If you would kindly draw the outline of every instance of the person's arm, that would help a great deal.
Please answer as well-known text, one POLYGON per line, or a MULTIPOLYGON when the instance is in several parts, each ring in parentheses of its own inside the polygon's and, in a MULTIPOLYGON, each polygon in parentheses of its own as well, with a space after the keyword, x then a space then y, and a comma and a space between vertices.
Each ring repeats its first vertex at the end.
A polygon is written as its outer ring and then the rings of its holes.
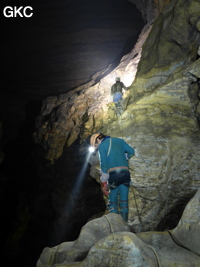
POLYGON ((128 159, 130 159, 134 154, 135 156, 135 150, 131 147, 124 141, 124 147, 125 151, 127 154, 128 159))
POLYGON ((101 144, 98 148, 99 152, 100 163, 101 171, 101 175, 100 180, 102 184, 102 190, 105 195, 109 195, 110 193, 108 189, 108 185, 109 173, 107 173, 108 170, 106 160, 107 156, 106 152, 105 147, 102 147, 101 144))
POLYGON ((121 82, 122 87, 124 90, 128 90, 129 88, 125 86, 123 82, 121 82))
POLYGON ((111 90, 111 96, 113 96, 114 92, 114 85, 112 85, 111 90))

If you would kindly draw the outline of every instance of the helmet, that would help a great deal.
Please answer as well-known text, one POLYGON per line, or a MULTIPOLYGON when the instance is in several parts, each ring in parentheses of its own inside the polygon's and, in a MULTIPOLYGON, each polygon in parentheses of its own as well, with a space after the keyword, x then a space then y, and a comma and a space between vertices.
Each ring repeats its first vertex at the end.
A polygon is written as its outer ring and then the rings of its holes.
POLYGON ((99 140, 103 140, 106 136, 102 133, 98 132, 100 133, 93 134, 90 139, 90 142, 91 146, 95 148, 96 150, 98 148, 99 142, 97 141, 97 137, 99 140))
POLYGON ((102 134, 98 133, 95 133, 97 134, 93 134, 90 139, 90 143, 92 147, 97 148, 97 143, 96 145, 97 138, 102 134))
POLYGON ((120 77, 116 77, 115 79, 116 83, 117 81, 120 82, 120 77))

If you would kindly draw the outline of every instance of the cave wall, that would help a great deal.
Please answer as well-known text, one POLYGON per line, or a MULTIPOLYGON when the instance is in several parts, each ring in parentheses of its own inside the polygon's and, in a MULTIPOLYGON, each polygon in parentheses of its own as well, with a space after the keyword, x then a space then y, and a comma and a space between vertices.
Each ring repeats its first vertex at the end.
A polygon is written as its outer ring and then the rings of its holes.
POLYGON ((101 131, 106 134, 124 138, 131 146, 136 147, 136 157, 130 160, 131 173, 133 184, 130 191, 130 213, 129 218, 135 231, 155 229, 161 220, 170 210, 174 208, 180 199, 190 198, 200 186, 199 152, 200 140, 199 117, 199 60, 198 49, 200 44, 199 23, 200 11, 199 1, 189 1, 179 0, 170 2, 160 13, 153 25, 147 24, 143 30, 134 49, 127 55, 123 57, 117 68, 93 86, 89 84, 62 95, 46 98, 43 103, 41 114, 37 119, 37 130, 34 134, 35 140, 46 148, 46 157, 53 164, 63 153, 63 149, 72 144, 78 138, 82 140, 80 150, 88 149, 87 137, 96 131, 101 131), (125 83, 132 86, 126 96, 127 108, 119 120, 109 105, 110 99, 110 87, 118 74, 125 83), (138 214, 142 221, 141 225, 138 214))
MULTIPOLYGON (((42 100, 48 96, 57 95, 65 93, 82 84, 87 83, 94 84, 96 77, 95 73, 104 72, 105 68, 112 69, 117 66, 123 54, 130 52, 144 24, 142 17, 137 8, 128 1, 121 0, 115 1, 111 0, 95 1, 91 0, 81 1, 77 0, 71 1, 50 1, 48 4, 46 0, 37 1, 33 0, 28 3, 33 9, 33 17, 21 19, 18 14, 16 18, 7 18, 2 15, 2 33, 3 33, 1 45, 2 49, 2 88, 0 94, 0 120, 3 124, 4 130, 4 144, 17 137, 20 133, 20 128, 29 115, 30 124, 34 125, 35 118, 40 111, 42 100), (26 111, 31 107, 34 118, 26 111), (136 23, 137 27, 133 27, 136 23)), ((12 1, 14 5, 21 6, 21 2, 12 1)), ((5 6, 2 2, 2 11, 5 6)))
POLYGON ((194 197, 190 200, 185 209, 177 226, 173 230, 160 232, 156 231, 151 231, 134 234, 122 218, 121 215, 112 213, 105 215, 98 219, 88 222, 81 230, 79 237, 73 242, 65 242, 51 248, 48 247, 44 248, 37 262, 37 267, 49 267, 57 265, 62 266, 90 267, 97 266, 162 266, 169 267, 176 266, 183 267, 200 266, 200 245, 199 240, 200 224, 199 226, 200 214, 199 204, 200 198, 200 190, 198 190, 194 197))
POLYGON ((130 160, 130 164, 133 184, 130 195, 130 214, 129 218, 132 222, 133 228, 137 231, 155 229, 162 218, 175 207, 180 199, 189 199, 200 186, 199 149, 200 142, 199 121, 199 68, 200 64, 198 50, 200 42, 199 25, 199 1, 172 1, 163 11, 155 21, 146 41, 142 48, 142 55, 138 67, 135 79, 131 87, 129 105, 119 121, 108 124, 105 118, 101 129, 105 134, 123 137, 132 147, 136 147, 136 157, 130 160))
MULTIPOLYGON (((104 212, 106 199, 101 193, 98 176, 98 159, 89 158, 92 167, 90 172, 88 165, 85 173, 81 191, 71 190, 75 184, 83 163, 87 158, 88 141, 91 134, 99 130, 106 134, 124 138, 131 146, 136 147, 136 156, 130 160, 132 183, 130 190, 130 208, 129 221, 134 232, 146 231, 159 228, 170 214, 176 214, 180 212, 179 207, 185 205, 195 193, 200 186, 199 151, 200 142, 199 123, 200 118, 199 89, 199 53, 200 37, 199 15, 200 5, 199 1, 158 1, 159 5, 151 1, 133 1, 143 13, 143 17, 147 23, 141 33, 136 44, 130 53, 124 56, 117 67, 111 73, 108 67, 96 73, 91 77, 91 81, 59 95, 51 96, 44 99, 40 114, 36 119, 36 130, 33 134, 34 141, 37 149, 43 152, 36 153, 37 161, 31 164, 31 158, 21 160, 18 153, 22 146, 17 147, 13 154, 16 162, 12 169, 12 182, 16 180, 15 167, 18 172, 18 164, 27 165, 29 169, 19 177, 20 182, 18 184, 20 204, 16 213, 18 219, 13 222, 14 229, 9 238, 8 256, 12 255, 13 263, 21 245, 25 257, 20 260, 20 267, 24 263, 30 266, 34 261, 33 250, 38 255, 44 246, 52 246, 66 240, 71 240, 78 235, 80 228, 90 216, 98 212, 104 212), (119 120, 110 106, 110 88, 116 76, 120 76, 122 80, 131 89, 125 93, 127 108, 119 120), (72 213, 68 210, 70 205, 72 213)), ((13 151, 13 144, 10 142, 10 151, 13 151)), ((12 198, 8 206, 13 208, 12 198)), ((22 137, 20 144, 26 145, 22 137)), ((170 226, 174 226, 175 215, 170 226)))
POLYGON ((144 21, 146 21, 146 23, 151 23, 160 13, 166 5, 168 5, 171 0, 140 0, 142 1, 134 0, 128 0, 131 2, 136 5, 139 10, 141 11, 144 21))
MULTIPOLYGON (((29 20, 4 18, 4 39, 2 43, 3 55, 3 78, 0 102, 0 110, 3 127, 3 149, 6 155, 4 160, 4 154, 0 153, 0 162, 3 161, 0 172, 1 178, 1 209, 3 216, 2 252, 7 265, 33 266, 39 254, 44 246, 52 246, 66 240, 72 240, 78 236, 81 227, 93 214, 105 212, 105 205, 100 186, 89 174, 88 165, 83 176, 79 176, 86 153, 75 152, 80 148, 80 144, 76 142, 69 127, 70 139, 65 127, 75 123, 79 123, 79 117, 73 116, 70 120, 66 115, 70 117, 71 107, 73 112, 74 101, 79 105, 80 101, 76 98, 92 85, 96 83, 120 61, 122 55, 131 49, 144 25, 140 14, 136 8, 127 1, 89 1, 50 1, 47 6, 46 1, 32 1, 34 12, 33 18, 29 20), (56 103, 52 111, 43 113, 46 109, 50 108, 49 102, 44 98, 42 110, 42 117, 36 120, 37 135, 42 137, 41 142, 33 144, 32 137, 35 119, 41 107, 41 99, 47 96, 57 95, 47 99, 53 102, 56 98, 56 103), (47 156, 53 142, 55 142, 55 147, 52 158, 47 156), (59 130, 63 137, 63 141, 60 135, 57 140, 54 140, 59 130), (61 123, 61 118, 69 120, 69 124, 61 123), (66 149, 65 143, 68 139, 71 145, 66 149), (82 178, 82 183, 77 185, 78 178, 82 178), (60 104, 67 107, 68 111, 62 109, 60 104), (84 83, 74 90, 70 89, 84 83), (59 129, 62 124, 66 130, 59 129), (135 23, 138 27, 129 27, 135 23), (47 143, 52 140, 50 147, 47 143), (43 156, 46 150, 46 158, 43 156), (61 149, 62 153, 57 153, 61 149)), ((80 117, 82 122, 87 121, 87 111, 84 116, 80 117)), ((74 132, 79 131, 79 126, 74 132)))

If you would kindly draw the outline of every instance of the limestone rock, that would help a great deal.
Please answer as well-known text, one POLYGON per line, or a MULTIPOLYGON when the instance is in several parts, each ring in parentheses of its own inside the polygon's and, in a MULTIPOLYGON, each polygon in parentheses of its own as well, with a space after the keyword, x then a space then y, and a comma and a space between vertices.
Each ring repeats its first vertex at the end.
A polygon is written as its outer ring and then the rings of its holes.
POLYGON ((100 266, 132 266, 136 267, 151 266, 162 266, 169 267, 178 266, 183 267, 200 266, 200 244, 199 240, 200 230, 200 189, 190 201, 187 206, 177 227, 170 232, 150 232, 140 233, 136 235, 127 230, 123 225, 119 215, 111 214, 107 215, 107 220, 105 225, 104 216, 100 219, 91 221, 90 223, 86 224, 76 242, 66 242, 52 249, 46 248, 42 253, 37 265, 37 267, 63 266, 83 266, 87 267, 100 266), (113 229, 113 233, 108 233, 113 229))
POLYGON ((171 231, 162 233, 158 232, 140 233, 136 235, 143 241, 154 248, 158 256, 161 266, 169 267, 174 266, 174 263, 179 264, 178 266, 190 267, 191 266, 200 266, 200 243, 199 239, 200 231, 200 190, 198 190, 194 197, 190 201, 187 205, 177 227, 171 231))
POLYGON ((141 1, 135 0, 128 0, 133 3, 134 3, 141 12, 144 20, 150 23, 156 18, 166 5, 168 5, 171 0, 139 0, 141 1))
POLYGON ((46 151, 46 158, 53 162, 61 156, 65 145, 70 146, 78 137, 84 139, 93 132, 98 130, 105 124, 116 120, 117 118, 113 110, 109 108, 110 100, 110 88, 114 81, 116 76, 121 76, 127 85, 131 85, 131 83, 134 79, 137 70, 137 66, 141 56, 141 47, 145 41, 151 28, 148 24, 143 31, 135 47, 131 52, 131 53, 122 58, 121 62, 117 68, 104 78, 97 84, 93 85, 93 82, 86 83, 67 93, 52 97, 47 97, 43 102, 40 115, 36 118, 36 130, 33 135, 36 143, 42 144, 46 151), (45 124, 48 124, 48 129, 44 131, 45 124))
MULTIPOLYGON (((169 46, 170 52, 162 56, 155 48, 155 45, 158 41, 158 47, 163 50, 162 35, 167 48, 167 36, 178 38, 171 31, 172 16, 171 11, 179 12, 183 19, 182 23, 187 23, 183 13, 186 8, 190 13, 191 17, 197 20, 197 15, 196 11, 199 3, 195 1, 172 1, 170 5, 164 10, 162 15, 154 23, 152 30, 143 47, 142 56, 136 78, 132 86, 132 94, 127 109, 121 117, 119 121, 108 122, 104 121, 101 131, 109 135, 121 137, 133 147, 136 147, 136 156, 130 160, 131 174, 133 185, 130 190, 129 199, 129 219, 135 232, 154 230, 156 229, 161 219, 169 212, 175 208, 180 199, 189 199, 199 187, 200 183, 200 170, 199 166, 200 156, 199 97, 199 87, 198 83, 199 69, 199 61, 197 53, 200 35, 196 28, 194 28, 194 38, 192 42, 194 46, 188 52, 187 61, 182 48, 176 55, 177 46, 174 51, 169 41, 169 46), (169 55, 173 55, 173 61, 166 62, 169 55), (180 10, 180 4, 183 4, 183 10, 180 10), (169 67, 173 65, 174 71, 169 67), (157 30, 161 29, 158 36, 157 30), (166 26, 162 29, 161 24, 166 26), (166 73, 164 78, 160 77, 166 73), (165 62, 162 69, 162 62, 165 62), (152 72, 155 65, 154 74, 152 72), (176 62, 182 62, 180 65, 176 62), (157 64, 161 64, 159 68, 157 64)), ((187 41, 189 44, 189 34, 191 27, 187 26, 189 31, 184 33, 183 46, 187 41)), ((178 23, 175 17, 173 29, 178 28, 178 23)))
POLYGON ((199 238, 200 234, 200 189, 188 204, 186 207, 177 227, 173 230, 172 229, 172 233, 175 237, 177 241, 192 251, 200 255, 200 242, 199 238))
POLYGON ((134 90, 135 94, 142 94, 146 92, 151 92, 166 81, 170 76, 173 80, 173 75, 180 66, 183 66, 189 62, 194 62, 197 57, 197 53, 200 41, 199 42, 200 37, 198 29, 196 24, 199 18, 199 1, 188 1, 180 0, 178 1, 173 1, 166 7, 155 21, 152 29, 143 47, 143 51, 140 63, 138 67, 137 76, 136 75, 134 90), (193 20, 194 27, 191 27, 191 23, 187 21, 193 20), (184 28, 184 31, 181 31, 180 28, 184 28))
POLYGON ((116 233, 102 239, 93 246, 90 250, 86 259, 81 263, 76 264, 75 266, 86 266, 90 267, 95 266, 122 266, 126 267, 131 266, 136 266, 140 267, 145 266, 153 266, 156 262, 155 256, 153 250, 142 242, 135 234, 131 233, 123 232, 119 232, 121 233, 116 233))
MULTIPOLYGON (((100 131, 108 135, 124 138, 132 147, 136 147, 136 156, 130 160, 131 175, 133 184, 130 189, 129 200, 129 220, 135 232, 156 230, 160 222, 165 215, 174 209, 181 199, 187 200, 193 196, 200 185, 200 145, 199 78, 199 63, 198 54, 200 39, 198 24, 200 13, 200 1, 172 0, 162 11, 151 26, 147 25, 141 34, 135 47, 130 54, 123 57, 118 67, 96 84, 87 88, 76 88, 72 93, 45 100, 35 135, 36 141, 46 147, 46 158, 53 162, 63 153, 63 148, 72 144, 78 137, 84 142, 93 132, 100 131), (122 80, 130 89, 125 96, 127 103, 127 108, 118 120, 109 108, 110 98, 110 88, 116 76, 121 76, 122 80), (49 128, 43 132, 43 125, 47 119, 49 128)), ((99 163, 93 162, 93 172, 97 178, 94 167, 99 163)))
MULTIPOLYGON (((45 119, 47 117, 50 122, 49 132, 54 132, 54 124, 58 125, 63 124, 58 131, 57 130, 49 140, 46 135, 47 158, 53 161, 61 155, 65 144, 70 145, 80 136, 83 138, 87 137, 90 133, 102 128, 106 128, 108 124, 116 119, 112 110, 107 107, 110 101, 110 88, 116 75, 121 76, 126 85, 130 86, 134 79, 137 69, 137 74, 131 90, 131 97, 132 101, 146 93, 152 92, 157 86, 161 86, 168 78, 173 82, 173 76, 178 68, 188 62, 188 68, 190 62, 195 60, 199 43, 199 35, 195 24, 198 19, 198 2, 192 1, 183 2, 181 10, 177 2, 173 0, 162 12, 160 16, 155 21, 152 30, 148 25, 142 32, 137 44, 130 54, 123 57, 118 67, 94 86, 90 84, 86 84, 77 88, 66 95, 65 99, 60 102, 60 97, 55 97, 54 106, 52 106, 52 99, 48 98, 44 101, 41 113, 41 123, 37 125, 36 135, 38 135, 45 119), (183 23, 185 30, 180 36, 176 35, 179 30, 180 21, 179 17, 181 17, 181 28, 183 23), (185 10, 187 10, 187 16, 193 21, 194 27, 191 28, 185 15, 185 10), (177 17, 173 20, 173 12, 177 12, 177 17), (59 105, 63 105, 62 115, 58 115, 61 113, 59 105), (137 66, 140 61, 142 51, 142 56, 138 71, 137 66), (85 100, 80 107, 79 104, 84 98, 85 100), (148 38, 143 47, 142 46, 147 36, 148 38), (68 115, 66 109, 71 109, 68 115), (187 48, 187 43, 191 44, 187 48), (76 94, 81 91, 81 95, 76 94), (173 43, 170 39, 174 39, 173 43), (148 35, 150 30, 152 32, 148 35)), ((198 72, 198 65, 195 70, 191 70, 191 74, 198 72)), ((43 143, 43 139, 36 138, 38 143, 43 143)), ((180 72, 180 80, 182 75, 180 72)))
POLYGON ((131 231, 129 226, 125 223, 120 215, 114 214, 109 214, 97 219, 95 219, 89 222, 83 227, 79 236, 77 240, 73 242, 65 242, 60 245, 53 248, 45 248, 42 253, 40 259, 38 260, 37 267, 52 266, 57 263, 61 264, 71 262, 83 260, 86 256, 89 250, 97 241, 114 232, 131 231))
POLYGON ((3 52, 2 57, 4 67, 2 77, 3 89, 1 91, 0 104, 2 108, 1 112, 3 117, 5 137, 8 141, 16 137, 26 117, 28 108, 34 118, 40 111, 41 103, 42 99, 51 96, 68 92, 79 86, 82 87, 87 83, 86 88, 98 82, 108 71, 116 67, 123 55, 130 52, 140 33, 144 25, 141 14, 134 5, 127 0, 111 1, 104 0, 100 1, 87 0, 85 1, 75 0, 63 2, 57 1, 47 5, 46 1, 41 1, 37 3, 35 8, 34 17, 26 23, 22 23, 16 20, 8 21, 6 17, 2 17, 4 26, 2 48, 3 52), (135 23, 138 27, 133 27, 135 23), (15 119, 12 118, 15 113, 15 119))

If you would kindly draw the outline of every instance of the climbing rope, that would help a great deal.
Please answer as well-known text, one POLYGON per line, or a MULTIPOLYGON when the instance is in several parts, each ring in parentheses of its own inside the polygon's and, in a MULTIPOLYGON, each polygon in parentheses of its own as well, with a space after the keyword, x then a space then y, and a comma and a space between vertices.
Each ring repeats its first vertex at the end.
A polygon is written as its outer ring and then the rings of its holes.
MULTIPOLYGON (((139 221, 141 225, 142 227, 143 225, 142 220, 140 215, 139 210, 137 203, 135 192, 135 188, 133 187, 134 198, 137 211, 139 221)), ((118 117, 118 121, 120 128, 122 138, 123 140, 123 135, 122 126, 120 122, 120 117, 118 117)), ((134 170, 129 167, 129 169, 133 171, 134 170)))
MULTIPOLYGON (((139 210, 137 203, 135 192, 135 188, 133 187, 134 198, 137 211, 139 221, 142 227, 143 227, 143 225, 139 210)), ((121 134, 121 138, 123 139, 123 129, 120 117, 117 115, 117 112, 116 114, 118 119, 118 122, 121 134)), ((129 169, 133 171, 134 170, 129 167, 129 169)))
MULTIPOLYGON (((150 245, 146 244, 150 249, 151 247, 151 249, 153 252, 155 256, 157 261, 158 267, 161 267, 160 261, 157 253, 154 248, 150 245)), ((107 216, 106 214, 105 217, 107 220, 109 224, 110 228, 110 232, 113 233, 114 233, 114 228, 113 230, 112 224, 108 217, 107 216)))
POLYGON ((137 211, 139 221, 142 227, 143 227, 143 225, 142 220, 140 215, 139 210, 137 203, 135 191, 135 189, 133 185, 133 190, 135 203, 137 211))
POLYGON ((196 252, 185 246, 179 241, 177 239, 172 233, 169 229, 168 231, 167 231, 174 242, 179 246, 195 254, 200 257, 200 254, 196 252))
MULTIPOLYGON (((172 233, 169 229, 168 231, 167 231, 174 242, 179 246, 191 252, 200 257, 200 254, 196 252, 185 246, 179 241, 177 239, 172 233)), ((155 254, 158 266, 158 267, 162 267, 161 266, 158 254, 157 253, 154 248, 150 245, 146 245, 150 248, 151 248, 154 253, 155 254)))
POLYGON ((156 258, 158 267, 161 267, 160 261, 157 253, 155 249, 150 245, 146 244, 147 246, 147 247, 151 248, 156 258))
POLYGON ((110 232, 113 233, 114 233, 114 230, 110 221, 108 217, 107 216, 106 214, 105 217, 107 220, 109 224, 110 228, 110 232))

